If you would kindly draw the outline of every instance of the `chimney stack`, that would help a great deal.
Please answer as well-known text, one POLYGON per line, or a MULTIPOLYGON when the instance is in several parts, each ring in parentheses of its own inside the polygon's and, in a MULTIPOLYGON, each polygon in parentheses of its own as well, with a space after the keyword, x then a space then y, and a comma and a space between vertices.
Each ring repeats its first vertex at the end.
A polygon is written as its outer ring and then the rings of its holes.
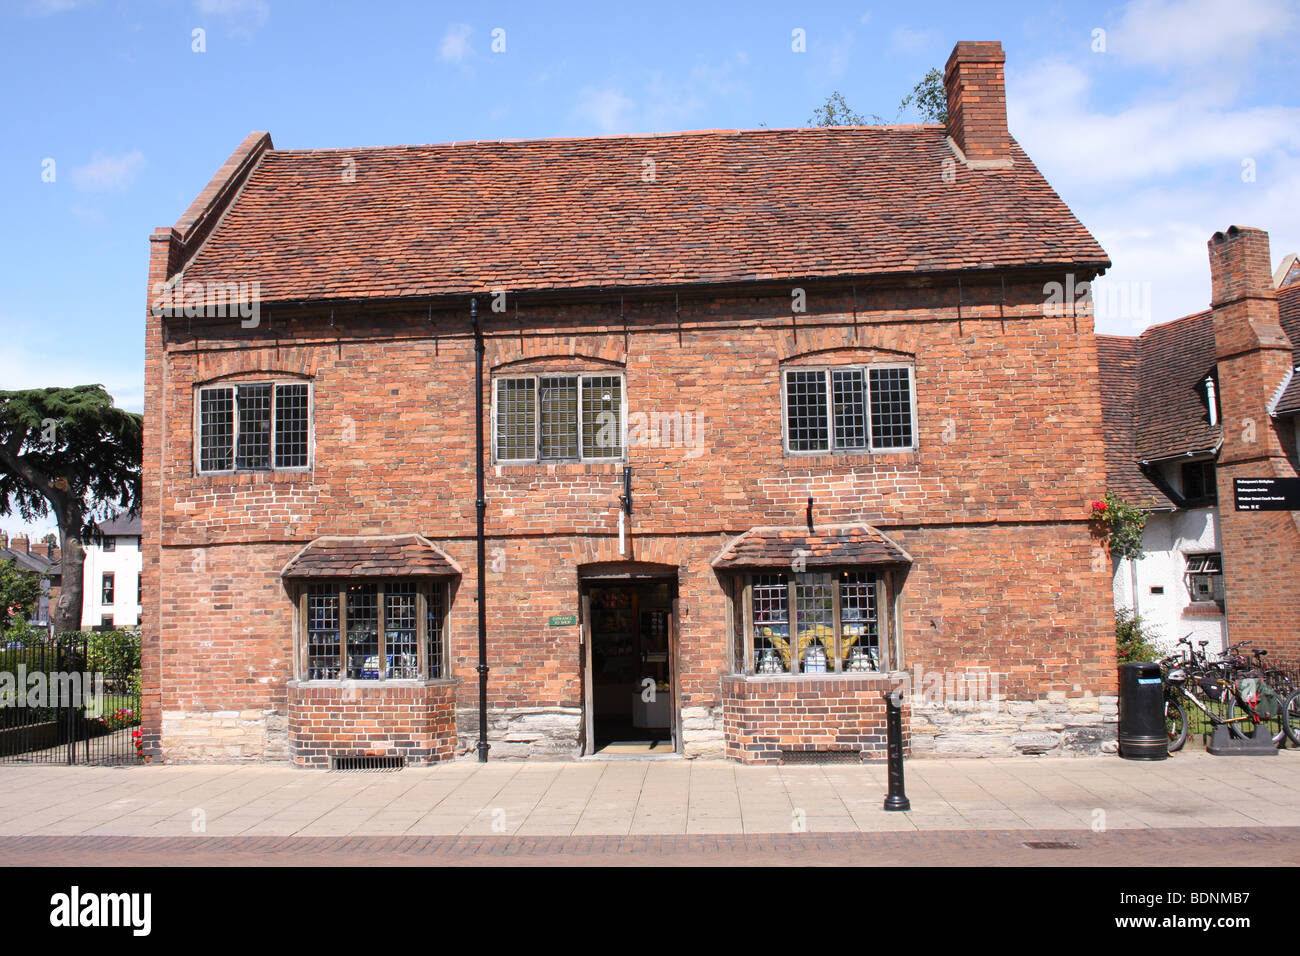
POLYGON ((1007 127, 1004 70, 1005 56, 999 41, 963 41, 956 44, 945 66, 944 81, 947 97, 947 125, 949 135, 964 155, 970 168, 1002 168, 1011 166, 1010 136, 1007 127))
POLYGON ((1300 619, 1300 591, 1278 583, 1300 580, 1300 523, 1287 511, 1237 511, 1234 501, 1235 479, 1297 478, 1279 422, 1269 414, 1269 404, 1292 368, 1292 344, 1281 325, 1269 256, 1269 236, 1261 230, 1234 226, 1213 236, 1208 244, 1212 286, 1212 302, 1222 434, 1216 469, 1219 506, 1218 516, 1226 593, 1226 622, 1234 641, 1247 639, 1279 656, 1294 657, 1300 650, 1294 622, 1300 619))
POLYGON ((11 540, 11 549, 15 551, 22 551, 30 554, 30 541, 27 535, 14 535, 11 540))

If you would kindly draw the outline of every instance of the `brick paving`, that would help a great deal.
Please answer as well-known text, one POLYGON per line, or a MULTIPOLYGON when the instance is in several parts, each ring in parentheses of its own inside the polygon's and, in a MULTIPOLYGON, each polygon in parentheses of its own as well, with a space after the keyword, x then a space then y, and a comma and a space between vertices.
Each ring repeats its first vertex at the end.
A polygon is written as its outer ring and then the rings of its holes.
POLYGON ((1197 827, 1165 830, 1121 830, 1098 833, 1070 830, 999 830, 747 835, 538 837, 63 837, 37 836, 0 838, 0 862, 8 866, 348 866, 509 865, 575 866, 752 865, 877 866, 899 865, 996 866, 1212 866, 1237 862, 1247 842, 1253 866, 1300 865, 1300 827, 1231 828, 1197 827))
POLYGON ((906 766, 910 813, 884 813, 884 766, 744 766, 726 762, 637 759, 475 764, 472 760, 392 773, 330 773, 263 764, 114 767, 0 766, 0 863, 322 863, 396 864, 494 859, 607 863, 760 861, 798 863, 1161 863, 1230 862, 1232 848, 1250 839, 1268 860, 1296 863, 1300 855, 1300 755, 1288 750, 1272 757, 1219 758, 1197 751, 1149 764, 1108 757, 1065 759, 913 760, 906 766), (1026 842, 1074 843, 1078 849, 1032 849, 1026 842))

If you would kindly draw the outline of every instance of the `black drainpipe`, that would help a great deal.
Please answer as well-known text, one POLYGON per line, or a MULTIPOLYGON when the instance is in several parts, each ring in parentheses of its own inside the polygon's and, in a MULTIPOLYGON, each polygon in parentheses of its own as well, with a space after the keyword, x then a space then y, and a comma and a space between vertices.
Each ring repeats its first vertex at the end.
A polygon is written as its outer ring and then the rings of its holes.
POLYGON ((487 662, 486 603, 485 493, 483 411, 482 385, 483 381, 484 340, 478 319, 477 298, 471 298, 470 315, 475 341, 475 385, 476 407, 475 423, 476 439, 476 501, 477 523, 476 533, 477 563, 478 662, 479 685, 479 735, 477 750, 479 762, 487 762, 489 746, 487 738, 487 692, 489 668, 487 662))

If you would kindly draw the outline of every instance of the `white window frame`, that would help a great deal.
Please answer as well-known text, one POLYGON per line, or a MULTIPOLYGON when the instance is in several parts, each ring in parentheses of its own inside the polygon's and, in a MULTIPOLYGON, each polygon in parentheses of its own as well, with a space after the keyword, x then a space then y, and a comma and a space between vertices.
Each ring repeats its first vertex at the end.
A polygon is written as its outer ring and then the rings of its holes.
POLYGON ((910 453, 919 448, 919 429, 916 393, 916 375, 914 362, 882 362, 876 363, 837 365, 787 365, 782 367, 780 380, 782 444, 785 455, 796 457, 806 456, 839 455, 844 456, 873 454, 910 453), (909 396, 911 419, 911 445, 894 447, 875 447, 872 427, 870 370, 897 369, 907 369, 909 373, 909 396), (790 445, 788 395, 788 376, 790 372, 821 372, 825 377, 828 448, 820 450, 793 450, 790 445), (833 386, 831 373, 835 371, 862 371, 864 375, 867 447, 835 449, 835 424, 833 410, 833 386))
POLYGON ((1185 553, 1185 577, 1190 600, 1194 603, 1203 604, 1222 601, 1225 586, 1223 568, 1222 552, 1205 552, 1203 553, 1185 553), (1208 579, 1209 587, 1209 597, 1199 597, 1196 588, 1196 581, 1200 578, 1208 579), (1216 558, 1218 565, 1218 571, 1207 571, 1203 569, 1211 560, 1216 558), (1214 587, 1216 577, 1218 586, 1214 587), (1198 567, 1202 570, 1193 570, 1198 567))
POLYGON ((583 370, 570 371, 541 372, 534 374, 505 374, 493 377, 491 381, 491 451, 493 463, 507 465, 545 464, 613 463, 628 461, 628 392, 625 371, 583 370), (620 455, 605 457, 592 457, 583 455, 583 380, 590 377, 599 378, 606 377, 617 378, 620 382, 620 455), (570 378, 577 379, 577 458, 541 458, 540 453, 541 427, 541 379, 570 378), (498 405, 499 383, 506 381, 532 381, 534 409, 533 456, 528 458, 503 458, 498 455, 498 405))
POLYGON ((290 473, 307 473, 313 470, 315 445, 314 436, 314 381, 294 378, 277 378, 232 382, 214 382, 195 386, 193 398, 193 452, 195 473, 201 475, 214 475, 279 472, 290 473), (270 386, 272 393, 270 416, 270 448, 272 464, 265 468, 239 468, 236 464, 238 458, 239 408, 236 390, 242 387, 270 386), (306 464, 301 466, 279 466, 275 464, 276 434, 276 388, 289 385, 305 385, 307 389, 307 447, 306 464), (232 430, 231 467, 227 469, 206 469, 202 467, 202 395, 206 390, 232 389, 232 430))

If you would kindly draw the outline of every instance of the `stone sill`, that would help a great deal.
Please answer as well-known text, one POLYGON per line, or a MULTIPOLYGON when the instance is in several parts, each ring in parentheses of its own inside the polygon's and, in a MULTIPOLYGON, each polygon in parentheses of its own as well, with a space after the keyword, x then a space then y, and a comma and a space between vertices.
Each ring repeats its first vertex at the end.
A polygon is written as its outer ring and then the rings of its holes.
POLYGON ((830 681, 841 681, 866 684, 879 683, 893 686, 900 678, 895 678, 886 672, 846 672, 838 673, 793 675, 789 674, 723 674, 723 680, 738 683, 762 683, 771 682, 801 684, 815 684, 830 681))
POLYGON ((428 680, 344 681, 309 681, 289 680, 286 685, 290 689, 302 691, 336 691, 342 694, 380 693, 386 690, 405 690, 427 688, 450 687, 457 685, 460 681, 455 678, 428 680))

